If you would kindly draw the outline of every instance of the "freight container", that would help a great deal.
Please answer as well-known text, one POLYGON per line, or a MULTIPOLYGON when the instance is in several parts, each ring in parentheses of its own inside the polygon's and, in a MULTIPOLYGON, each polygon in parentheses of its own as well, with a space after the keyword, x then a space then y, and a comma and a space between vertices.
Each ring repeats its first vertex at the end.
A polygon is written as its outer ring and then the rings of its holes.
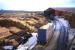
POLYGON ((53 23, 49 23, 43 26, 38 29, 38 43, 43 44, 47 43, 50 38, 51 38, 53 29, 55 29, 53 27, 53 23))

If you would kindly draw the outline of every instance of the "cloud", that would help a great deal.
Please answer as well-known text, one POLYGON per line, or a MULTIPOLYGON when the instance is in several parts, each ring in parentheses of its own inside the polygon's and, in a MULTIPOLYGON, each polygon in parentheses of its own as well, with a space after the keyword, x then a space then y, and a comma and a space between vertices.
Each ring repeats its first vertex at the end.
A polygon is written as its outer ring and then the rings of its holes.
POLYGON ((11 10, 21 10, 34 11, 41 11, 47 9, 49 7, 75 7, 74 5, 75 5, 74 1, 75 2, 74 0, 0 0, 0 9, 11 10))

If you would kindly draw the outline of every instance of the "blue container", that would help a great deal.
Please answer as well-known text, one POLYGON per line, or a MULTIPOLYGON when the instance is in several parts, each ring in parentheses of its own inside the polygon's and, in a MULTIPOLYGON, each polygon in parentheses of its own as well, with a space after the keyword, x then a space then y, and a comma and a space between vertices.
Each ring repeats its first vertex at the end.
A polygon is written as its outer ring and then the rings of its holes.
POLYGON ((46 42, 46 29, 39 29, 38 32, 38 43, 43 44, 47 43, 46 42))

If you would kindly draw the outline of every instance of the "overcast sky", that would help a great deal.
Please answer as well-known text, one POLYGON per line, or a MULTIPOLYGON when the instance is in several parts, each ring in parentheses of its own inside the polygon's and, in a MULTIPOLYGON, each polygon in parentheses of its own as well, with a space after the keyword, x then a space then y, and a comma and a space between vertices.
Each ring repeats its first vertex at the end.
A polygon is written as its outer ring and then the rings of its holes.
POLYGON ((74 4, 75 6, 75 0, 0 0, 0 11, 1 9, 8 10, 19 10, 32 11, 42 11, 50 7, 75 7, 74 4))

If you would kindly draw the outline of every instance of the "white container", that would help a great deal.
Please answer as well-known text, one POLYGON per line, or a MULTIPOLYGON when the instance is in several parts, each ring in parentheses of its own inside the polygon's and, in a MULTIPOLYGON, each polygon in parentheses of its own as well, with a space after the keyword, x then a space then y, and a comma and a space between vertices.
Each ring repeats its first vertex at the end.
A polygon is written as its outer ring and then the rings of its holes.
POLYGON ((30 50, 35 47, 35 46, 37 43, 37 33, 30 33, 32 34, 32 38, 31 36, 25 44, 20 44, 16 50, 30 50))
POLYGON ((40 28, 38 31, 38 42, 42 42, 40 43, 46 42, 51 38, 53 33, 52 33, 54 29, 53 23, 49 23, 41 27, 40 28))

